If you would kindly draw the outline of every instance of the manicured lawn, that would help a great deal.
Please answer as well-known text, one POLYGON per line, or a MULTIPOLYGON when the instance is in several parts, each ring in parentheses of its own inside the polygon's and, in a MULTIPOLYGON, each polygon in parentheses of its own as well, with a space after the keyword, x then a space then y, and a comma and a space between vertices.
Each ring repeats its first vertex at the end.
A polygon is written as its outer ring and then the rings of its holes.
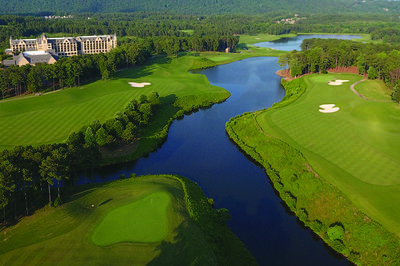
POLYGON ((218 56, 214 57, 210 57, 209 59, 216 62, 225 61, 230 59, 230 57, 224 56, 218 56))
POLYGON ((156 192, 142 199, 116 209, 107 214, 107 215, 96 229, 92 236, 92 240, 96 245, 105 246, 125 242, 140 242, 145 243, 162 241, 168 235, 168 226, 167 207, 169 206, 170 198, 168 194, 164 192, 156 192))
POLYGON ((170 106, 177 97, 191 96, 223 100, 229 96, 229 91, 210 85, 205 77, 201 75, 194 75, 188 72, 202 57, 186 56, 178 59, 158 58, 139 68, 133 68, 117 72, 114 78, 105 81, 101 80, 79 87, 71 88, 45 95, 4 102, 0 102, 0 149, 20 145, 36 145, 46 143, 61 142, 65 140, 71 132, 75 131, 97 119, 101 122, 113 117, 117 111, 121 111, 130 100, 144 94, 149 94, 155 90, 159 93, 163 104, 170 106), (129 81, 140 82, 149 82, 152 84, 143 88, 134 88, 129 85, 129 81))
POLYGON ((158 265, 214 265, 216 260, 210 245, 204 238, 204 234, 193 220, 189 217, 184 199, 184 194, 181 184, 177 180, 161 176, 149 176, 103 184, 98 184, 93 188, 74 195, 67 203, 57 208, 40 210, 32 216, 25 218, 17 224, 0 232, 0 265, 31 265, 35 264, 46 265, 145 265, 149 264, 158 265), (91 208, 91 204, 95 204, 95 208, 91 208))
MULTIPOLYGON (((257 120, 264 131, 281 139, 302 152, 315 170, 319 174, 339 188, 356 206, 381 223, 390 231, 400 235, 400 209, 396 207, 400 205, 400 174, 399 170, 400 158, 400 111, 397 104, 390 102, 377 102, 365 100, 355 95, 349 88, 351 84, 361 79, 360 76, 348 74, 330 74, 304 77, 308 85, 306 92, 295 102, 287 106, 266 112, 258 116, 257 120), (318 111, 321 104, 334 104, 341 109, 334 113, 322 113, 318 111), (329 86, 326 81, 335 79, 350 80, 339 86, 329 86)), ((364 84, 359 84, 356 88, 366 96, 375 99, 388 99, 384 92, 383 85, 375 81, 369 81, 364 84)))
POLYGON ((230 93, 222 88, 210 85, 205 76, 191 74, 188 70, 213 66, 217 64, 227 63, 253 56, 279 56, 282 52, 264 48, 254 49, 240 53, 212 53, 208 52, 191 54, 182 53, 178 58, 157 57, 142 66, 123 70, 116 73, 112 79, 104 81, 100 80, 79 87, 69 88, 40 96, 14 98, 5 102, 0 101, 0 149, 10 148, 17 145, 35 145, 65 141, 72 132, 90 124, 94 120, 98 120, 102 123, 113 117, 117 111, 122 111, 127 103, 134 98, 138 99, 143 94, 149 95, 154 90, 160 94, 161 106, 155 118, 150 124, 150 128, 145 130, 142 136, 150 137, 158 133, 165 125, 169 118, 173 116, 179 109, 172 106, 176 100, 180 103, 181 108, 193 109, 206 103, 220 102, 229 97, 230 93), (131 87, 127 82, 148 82, 152 85, 141 88, 131 87))

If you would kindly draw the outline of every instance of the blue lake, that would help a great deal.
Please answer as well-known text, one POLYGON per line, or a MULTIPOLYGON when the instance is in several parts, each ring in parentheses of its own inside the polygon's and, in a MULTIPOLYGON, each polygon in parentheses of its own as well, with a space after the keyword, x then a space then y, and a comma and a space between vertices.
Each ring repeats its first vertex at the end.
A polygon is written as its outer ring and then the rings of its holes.
MULTIPOLYGON (((349 265, 348 261, 325 245, 322 241, 309 230, 304 228, 275 193, 263 168, 249 160, 229 139, 225 131, 225 123, 232 117, 242 113, 270 107, 274 103, 280 101, 284 95, 284 91, 280 84, 280 77, 275 74, 279 68, 275 57, 257 57, 211 68, 195 73, 206 75, 211 84, 222 87, 231 92, 231 97, 223 103, 215 105, 208 109, 198 111, 173 122, 167 140, 160 149, 135 162, 121 164, 95 169, 92 182, 99 182, 116 179, 122 174, 128 175, 133 172, 138 175, 153 174, 178 174, 189 178, 199 184, 207 196, 214 199, 216 208, 228 208, 232 216, 229 226, 251 252, 260 265, 349 265)), ((286 47, 297 47, 301 38, 312 38, 316 35, 303 35, 303 36, 287 40, 286 47)), ((268 42, 265 46, 280 50, 283 42, 268 42)), ((356 37, 347 35, 348 40, 356 37)))

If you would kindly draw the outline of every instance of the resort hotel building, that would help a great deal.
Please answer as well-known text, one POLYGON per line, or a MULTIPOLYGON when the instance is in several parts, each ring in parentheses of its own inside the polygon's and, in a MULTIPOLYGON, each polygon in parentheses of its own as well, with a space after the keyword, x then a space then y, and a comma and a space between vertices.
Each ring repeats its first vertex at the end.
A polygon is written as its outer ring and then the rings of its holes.
POLYGON ((8 66, 13 65, 19 65, 39 63, 53 63, 60 57, 65 57, 78 55, 102 53, 106 53, 117 46, 117 38, 116 34, 112 35, 94 36, 65 37, 59 38, 49 38, 43 33, 40 38, 34 39, 14 39, 10 36, 10 49, 6 49, 6 53, 11 54, 21 53, 17 56, 16 56, 11 60, 4 60, 4 65, 8 66))

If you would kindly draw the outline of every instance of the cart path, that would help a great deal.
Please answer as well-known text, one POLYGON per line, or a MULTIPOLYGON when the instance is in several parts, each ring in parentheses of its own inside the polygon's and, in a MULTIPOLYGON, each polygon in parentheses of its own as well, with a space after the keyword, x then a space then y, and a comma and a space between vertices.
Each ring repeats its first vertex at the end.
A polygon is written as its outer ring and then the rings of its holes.
POLYGON ((355 90, 355 86, 360 83, 366 80, 368 80, 364 77, 363 79, 356 82, 350 86, 350 88, 355 94, 363 99, 370 101, 379 102, 391 102, 393 101, 385 100, 378 100, 370 99, 361 94, 355 90))

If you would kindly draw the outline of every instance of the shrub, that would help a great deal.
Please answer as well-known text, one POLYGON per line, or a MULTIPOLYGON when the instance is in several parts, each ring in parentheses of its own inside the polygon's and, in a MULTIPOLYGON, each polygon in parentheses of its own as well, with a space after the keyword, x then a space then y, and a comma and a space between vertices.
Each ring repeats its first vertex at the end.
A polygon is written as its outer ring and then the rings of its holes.
POLYGON ((214 207, 215 202, 214 201, 212 198, 208 198, 208 202, 210 205, 210 206, 214 207))
POLYGON ((134 173, 130 173, 129 176, 129 178, 135 178, 136 176, 136 174, 134 173))
POLYGON ((121 174, 120 176, 119 174, 119 179, 125 179, 125 177, 126 179, 125 174, 121 174))
POLYGON ((106 143, 106 137, 107 137, 105 129, 102 127, 100 127, 97 131, 95 135, 96 143, 100 146, 104 146, 106 143))
POLYGON ((329 239, 333 241, 336 240, 341 240, 343 238, 345 231, 344 227, 342 225, 338 224, 333 224, 335 225, 331 225, 328 229, 327 232, 329 239))
POLYGON ((314 220, 310 225, 310 226, 314 232, 318 233, 322 231, 324 227, 323 223, 322 222, 318 220, 314 220))
POLYGON ((368 78, 371 79, 376 79, 378 75, 377 71, 374 67, 370 67, 367 72, 368 74, 368 78))
POLYGON ((331 245, 332 247, 333 248, 347 257, 348 256, 350 255, 350 251, 348 249, 341 240, 336 239, 336 240, 333 241, 331 245))
POLYGON ((297 216, 298 216, 300 220, 306 222, 308 219, 308 215, 307 211, 303 208, 301 208, 298 212, 297 216))
POLYGON ((218 209, 217 212, 219 220, 221 223, 225 223, 229 221, 231 218, 231 216, 228 209, 224 208, 220 208, 222 209, 218 209))
POLYGON ((391 96, 393 101, 399 103, 400 101, 400 85, 396 85, 393 89, 392 95, 391 96))
POLYGON ((62 200, 60 199, 62 198, 58 198, 54 201, 54 205, 52 206, 57 207, 63 204, 62 200))

